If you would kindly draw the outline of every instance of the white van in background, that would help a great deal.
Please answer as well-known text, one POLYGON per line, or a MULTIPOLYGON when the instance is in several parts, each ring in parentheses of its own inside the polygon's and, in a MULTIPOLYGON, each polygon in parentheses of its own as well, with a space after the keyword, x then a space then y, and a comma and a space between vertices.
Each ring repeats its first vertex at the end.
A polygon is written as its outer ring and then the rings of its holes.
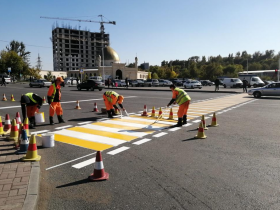
POLYGON ((266 84, 256 75, 250 74, 239 74, 239 79, 244 80, 244 79, 247 80, 248 87, 250 88, 252 85, 254 88, 258 87, 262 87, 266 84))
POLYGON ((224 78, 223 80, 223 84, 224 88, 231 87, 229 88, 242 87, 243 83, 239 78, 224 78))
POLYGON ((92 76, 90 77, 89 78, 89 79, 97 81, 102 81, 102 77, 100 76, 92 76))

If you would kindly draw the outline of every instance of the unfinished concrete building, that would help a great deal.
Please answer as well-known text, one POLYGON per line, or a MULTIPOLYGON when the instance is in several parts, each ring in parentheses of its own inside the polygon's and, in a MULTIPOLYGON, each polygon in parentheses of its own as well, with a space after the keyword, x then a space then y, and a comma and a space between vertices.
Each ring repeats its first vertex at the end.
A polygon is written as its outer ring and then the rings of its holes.
POLYGON ((91 69, 94 67, 98 66, 98 58, 102 51, 102 46, 109 46, 109 34, 96 33, 92 33, 88 31, 84 31, 80 30, 56 27, 52 32, 53 54, 53 61, 54 71, 63 71, 78 70, 82 68, 87 69, 91 69))

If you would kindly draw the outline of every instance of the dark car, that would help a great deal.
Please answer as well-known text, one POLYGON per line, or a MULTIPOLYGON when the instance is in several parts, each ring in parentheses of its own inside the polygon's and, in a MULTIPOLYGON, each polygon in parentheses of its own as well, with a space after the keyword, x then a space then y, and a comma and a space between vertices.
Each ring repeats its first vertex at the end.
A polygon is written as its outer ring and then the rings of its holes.
POLYGON ((202 80, 200 81, 203 86, 212 86, 213 84, 214 83, 209 80, 202 80))
POLYGON ((77 89, 80 90, 84 89, 89 90, 95 91, 93 90, 98 89, 100 91, 105 87, 104 83, 100 81, 90 80, 86 80, 88 81, 85 81, 77 85, 77 89))

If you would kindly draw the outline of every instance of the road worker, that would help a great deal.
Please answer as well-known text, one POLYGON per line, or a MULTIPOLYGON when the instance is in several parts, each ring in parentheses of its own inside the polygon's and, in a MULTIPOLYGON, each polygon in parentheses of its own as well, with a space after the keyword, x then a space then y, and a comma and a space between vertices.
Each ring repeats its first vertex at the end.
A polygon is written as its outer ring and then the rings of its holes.
POLYGON ((29 120, 30 126, 30 128, 34 128, 36 125, 35 118, 35 114, 37 111, 37 110, 41 108, 43 101, 43 99, 39 96, 37 94, 31 93, 27 93, 23 95, 22 95, 20 100, 22 112, 23 119, 23 123, 26 117, 26 113, 29 120))
POLYGON ((108 115, 108 118, 112 118, 116 115, 114 109, 114 108, 117 109, 119 108, 115 105, 118 103, 120 107, 124 112, 125 110, 122 105, 124 97, 113 91, 106 91, 103 95, 103 97, 105 104, 108 115))
POLYGON ((172 103, 176 102, 179 106, 179 109, 177 113, 178 119, 178 123, 173 127, 180 127, 185 124, 187 124, 187 113, 191 99, 189 95, 182 89, 178 88, 173 84, 171 85, 170 86, 171 91, 172 89, 173 94, 172 98, 168 105, 166 106, 169 107, 172 103))
POLYGON ((49 88, 47 96, 48 103, 50 106, 49 111, 49 115, 50 125, 54 125, 53 117, 56 111, 59 123, 65 123, 65 121, 63 119, 63 112, 60 101, 61 99, 61 88, 60 84, 64 81, 62 78, 63 77, 57 77, 56 79, 49 88))

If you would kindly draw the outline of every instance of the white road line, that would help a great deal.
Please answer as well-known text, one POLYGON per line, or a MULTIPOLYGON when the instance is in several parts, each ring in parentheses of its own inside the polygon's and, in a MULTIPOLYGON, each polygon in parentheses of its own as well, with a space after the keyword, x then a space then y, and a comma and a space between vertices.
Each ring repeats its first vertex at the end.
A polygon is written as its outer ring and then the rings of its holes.
MULTIPOLYGON (((155 117, 155 120, 154 120, 147 118, 139 118, 127 117, 123 117, 123 119, 129 119, 139 121, 147 122, 154 123, 156 119, 155 117)), ((175 123, 162 121, 158 121, 157 123, 164 124, 173 125, 177 123, 175 123)))
POLYGON ((109 120, 105 121, 102 121, 105 123, 118 125, 129 126, 141 128, 147 128, 153 130, 161 130, 162 128, 156 126, 150 125, 146 125, 134 123, 124 122, 117 120, 109 120))
POLYGON ((152 136, 154 137, 160 137, 169 133, 162 132, 160 133, 159 133, 155 135, 152 136))
POLYGON ((102 131, 110 132, 115 133, 127 135, 132 136, 138 137, 142 137, 146 135, 148 135, 148 133, 142 132, 138 132, 133 130, 129 130, 113 128, 108 127, 104 126, 97 125, 93 124, 90 124, 81 126, 80 127, 91 129, 102 131))
POLYGON ((202 121, 200 120, 195 120, 191 122, 197 123, 202 121))
POLYGON ((89 154, 75 159, 70 161, 68 161, 64 163, 60 164, 47 168, 45 169, 47 170, 51 169, 64 165, 75 161, 89 156, 92 155, 96 154, 96 152, 89 154))
POLYGON ((187 112, 190 113, 199 114, 204 115, 210 113, 208 112, 199 113, 197 112, 187 112))
POLYGON ((176 131, 182 129, 180 127, 177 127, 169 129, 169 131, 176 131))
POLYGON ((145 138, 145 139, 140 140, 133 143, 133 144, 140 145, 149 141, 151 141, 151 139, 149 139, 145 138))
POLYGON ((79 169, 88 165, 95 163, 95 159, 97 158, 94 158, 87 160, 77 164, 71 166, 74 168, 79 169))
POLYGON ((73 125, 66 125, 68 126, 64 126, 55 128, 56 129, 62 129, 66 128, 73 127, 73 125))
POLYGON ((43 131, 39 131, 31 132, 31 134, 38 134, 42 133, 49 132, 49 130, 41 130, 43 131))
POLYGON ((128 147, 122 146, 124 147, 121 147, 117 149, 111 151, 106 154, 114 155, 124 151, 130 148, 128 147))
POLYGON ((185 127, 192 125, 192 123, 188 123, 184 125, 182 126, 185 127))
POLYGON ((128 113, 129 115, 133 115, 137 113, 128 113))
POLYGON ((87 122, 76 123, 80 125, 92 123, 92 121, 85 121, 87 122))
POLYGON ((78 139, 82 139, 87 141, 96 142, 104 144, 112 145, 113 146, 117 146, 123 143, 128 142, 126 141, 117 139, 106 137, 101 136, 97 135, 89 134, 84 133, 70 130, 61 130, 59 131, 55 131, 54 134, 58 134, 66 136, 73 137, 78 139))
POLYGON ((205 117, 205 119, 209 119, 211 117, 205 117))

